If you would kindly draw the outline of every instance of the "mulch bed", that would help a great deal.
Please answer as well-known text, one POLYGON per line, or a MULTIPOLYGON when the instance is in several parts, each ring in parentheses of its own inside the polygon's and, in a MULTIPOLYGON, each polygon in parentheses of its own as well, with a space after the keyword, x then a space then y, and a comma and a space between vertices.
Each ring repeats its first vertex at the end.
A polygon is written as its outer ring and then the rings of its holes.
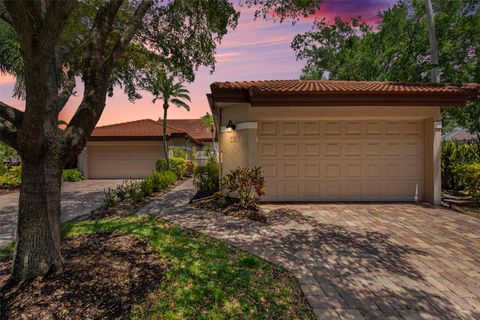
POLYGON ((247 208, 240 206, 237 199, 232 198, 219 195, 215 195, 214 197, 196 200, 192 203, 195 207, 208 210, 219 212, 225 215, 232 216, 243 219, 247 219, 263 223, 268 223, 268 218, 264 211, 257 205, 253 205, 247 208))
MULTIPOLYGON (((3 293, 2 312, 0 319, 127 319, 131 308, 134 304, 143 302, 149 293, 156 288, 164 276, 164 271, 167 267, 166 262, 162 262, 157 253, 149 246, 145 240, 129 235, 115 232, 76 236, 64 240, 62 244, 62 251, 64 259, 63 271, 58 274, 34 279, 12 288, 3 293)), ((11 261, 11 256, 0 261, 0 287, 7 282, 11 261)))

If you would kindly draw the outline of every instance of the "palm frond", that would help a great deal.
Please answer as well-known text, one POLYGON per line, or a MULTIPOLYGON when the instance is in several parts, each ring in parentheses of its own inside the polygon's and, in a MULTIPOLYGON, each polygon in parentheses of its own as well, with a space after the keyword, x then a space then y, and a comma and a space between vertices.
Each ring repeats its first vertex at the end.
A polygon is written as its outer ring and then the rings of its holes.
POLYGON ((188 111, 190 111, 190 106, 188 104, 181 100, 175 98, 171 100, 171 103, 177 106, 178 107, 182 107, 186 109, 188 111))

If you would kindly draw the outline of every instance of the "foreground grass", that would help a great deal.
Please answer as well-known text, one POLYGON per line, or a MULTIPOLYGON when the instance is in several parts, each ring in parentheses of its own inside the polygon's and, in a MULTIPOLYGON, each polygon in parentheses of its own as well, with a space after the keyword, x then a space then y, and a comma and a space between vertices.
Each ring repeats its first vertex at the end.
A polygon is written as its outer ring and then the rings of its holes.
POLYGON ((119 231, 145 238, 171 266, 166 272, 165 279, 144 303, 134 306, 131 313, 132 319, 314 319, 313 314, 303 298, 296 281, 283 270, 247 253, 168 223, 144 216, 133 216, 121 218, 109 218, 100 220, 65 224, 62 231, 64 237, 100 232, 119 231))

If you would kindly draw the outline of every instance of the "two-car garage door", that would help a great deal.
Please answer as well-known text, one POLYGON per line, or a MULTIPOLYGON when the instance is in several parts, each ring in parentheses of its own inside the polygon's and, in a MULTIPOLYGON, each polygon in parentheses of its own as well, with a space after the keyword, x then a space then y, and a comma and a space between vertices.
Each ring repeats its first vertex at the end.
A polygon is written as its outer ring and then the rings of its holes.
POLYGON ((425 177, 424 170, 424 121, 401 121, 329 120, 303 121, 259 121, 258 138, 257 163, 264 168, 267 190, 265 200, 270 201, 391 201, 407 201, 424 200, 425 177))
POLYGON ((89 178, 93 179, 142 178, 146 176, 155 169, 155 162, 159 159, 163 158, 163 147, 161 142, 150 143, 134 142, 112 143, 101 143, 93 144, 88 146, 89 170, 89 178))

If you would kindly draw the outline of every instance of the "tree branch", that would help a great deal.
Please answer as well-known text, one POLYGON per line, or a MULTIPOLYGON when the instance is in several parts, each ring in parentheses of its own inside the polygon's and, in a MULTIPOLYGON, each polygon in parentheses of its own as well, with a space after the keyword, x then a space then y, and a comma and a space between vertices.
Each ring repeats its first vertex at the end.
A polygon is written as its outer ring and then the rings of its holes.
POLYGON ((5 142, 13 148, 17 148, 17 135, 18 129, 21 125, 23 120, 23 112, 8 105, 0 101, 0 140, 5 142))
POLYGON ((71 70, 65 70, 68 78, 63 86, 62 91, 59 93, 54 102, 54 111, 56 116, 57 116, 66 104, 71 96, 76 85, 75 77, 75 73, 71 70))
POLYGON ((118 40, 113 48, 107 61, 107 65, 111 68, 115 65, 119 58, 122 54, 127 46, 130 42, 141 24, 144 17, 153 4, 153 0, 143 0, 137 8, 133 16, 130 20, 126 29, 122 35, 118 40))
MULTIPOLYGON (((137 8, 126 29, 114 46, 105 65, 103 55, 104 45, 113 28, 113 23, 116 13, 119 9, 122 1, 116 0, 111 0, 109 4, 101 7, 97 13, 88 44, 93 47, 89 51, 89 56, 86 57, 89 68, 88 72, 84 72, 84 80, 85 84, 84 97, 79 107, 64 132, 65 142, 68 145, 66 149, 69 153, 74 154, 82 149, 85 145, 88 138, 95 127, 104 109, 110 77, 115 64, 123 53, 138 29, 145 15, 153 4, 153 0, 143 0, 137 8)), ((67 153, 66 157, 70 157, 67 153)))

